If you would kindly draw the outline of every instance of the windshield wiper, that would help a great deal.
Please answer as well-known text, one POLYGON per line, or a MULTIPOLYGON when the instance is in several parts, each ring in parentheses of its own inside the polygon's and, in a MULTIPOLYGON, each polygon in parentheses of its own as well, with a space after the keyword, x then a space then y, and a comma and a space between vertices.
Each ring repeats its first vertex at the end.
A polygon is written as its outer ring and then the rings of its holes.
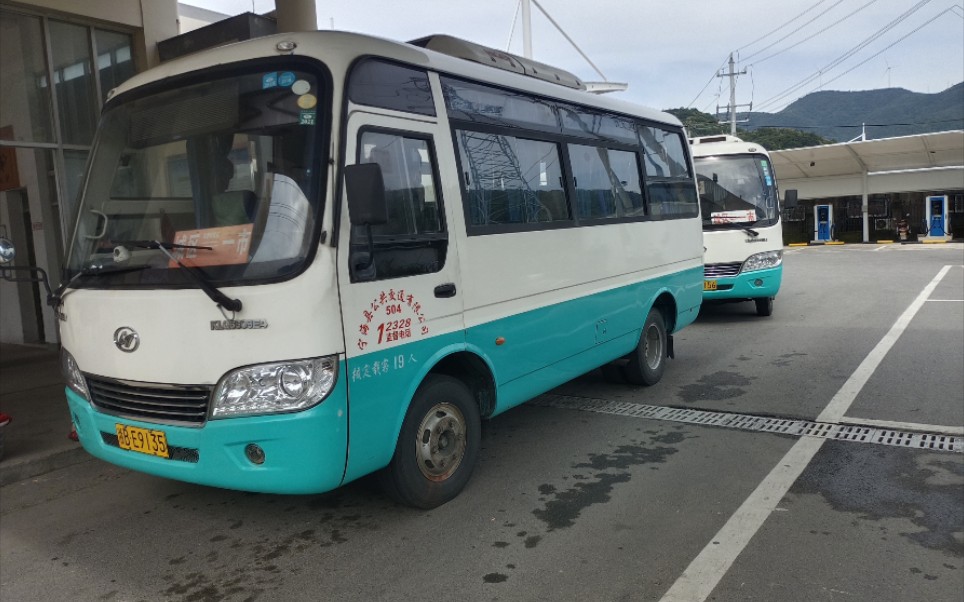
POLYGON ((159 249, 172 261, 180 267, 195 281, 206 295, 219 306, 232 312, 240 311, 242 307, 241 301, 237 299, 231 299, 209 282, 205 276, 198 270, 187 266, 171 253, 169 249, 185 249, 214 250, 209 246, 203 246, 187 245, 169 242, 163 242, 156 240, 139 240, 135 241, 124 241, 115 248, 115 257, 117 254, 117 250, 127 246, 146 249, 159 249))
POLYGON ((137 248, 150 249, 160 249, 164 250, 175 249, 187 249, 214 250, 209 246, 199 246, 189 245, 167 242, 163 242, 155 240, 140 240, 136 241, 125 241, 118 243, 121 246, 129 246, 137 248))
POLYGON ((242 308, 242 302, 238 299, 231 299, 212 284, 207 279, 200 271, 186 265, 171 253, 168 249, 194 249, 213 250, 212 247, 185 245, 174 243, 161 242, 156 240, 138 241, 126 243, 140 248, 159 249, 171 260, 184 270, 199 286, 206 295, 220 307, 232 312, 239 312, 242 308))

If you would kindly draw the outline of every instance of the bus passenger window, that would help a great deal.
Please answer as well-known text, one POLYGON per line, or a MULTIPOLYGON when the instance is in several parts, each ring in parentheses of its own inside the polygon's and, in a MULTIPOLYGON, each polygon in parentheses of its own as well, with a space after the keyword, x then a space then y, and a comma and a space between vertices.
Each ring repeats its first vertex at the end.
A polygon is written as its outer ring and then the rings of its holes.
POLYGON ((523 139, 501 134, 456 130, 460 162, 464 180, 469 226, 486 226, 508 224, 534 224, 570 220, 571 218, 563 182, 559 149, 556 143, 523 139))
POLYGON ((570 144, 568 148, 575 184, 576 194, 575 205, 578 218, 586 220, 622 217, 635 217, 644 215, 645 211, 640 184, 639 168, 636 153, 599 147, 570 144))
POLYGON ((644 148, 644 159, 647 198, 652 216, 673 218, 694 217, 698 214, 698 197, 692 178, 686 156, 685 143, 680 133, 647 126, 639 126, 639 132, 644 148))

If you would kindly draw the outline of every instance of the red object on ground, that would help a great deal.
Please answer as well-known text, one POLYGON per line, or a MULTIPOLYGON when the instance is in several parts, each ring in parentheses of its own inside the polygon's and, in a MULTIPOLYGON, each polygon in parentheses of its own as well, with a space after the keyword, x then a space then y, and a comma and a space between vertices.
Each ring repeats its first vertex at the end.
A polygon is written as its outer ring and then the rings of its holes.
POLYGON ((12 417, 6 414, 2 413, 0 413, 0 426, 4 426, 10 422, 12 421, 12 417))

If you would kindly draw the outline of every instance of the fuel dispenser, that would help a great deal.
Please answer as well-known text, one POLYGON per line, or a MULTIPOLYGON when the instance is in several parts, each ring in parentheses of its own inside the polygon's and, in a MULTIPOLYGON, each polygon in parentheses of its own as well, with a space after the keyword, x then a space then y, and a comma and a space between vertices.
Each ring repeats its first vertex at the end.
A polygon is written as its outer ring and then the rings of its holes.
POLYGON ((832 205, 814 205, 814 243, 824 243, 832 241, 834 232, 832 205))
POLYGON ((926 238, 931 239, 946 240, 950 240, 951 236, 948 215, 948 195, 941 195, 939 196, 927 196, 925 202, 925 210, 926 238))

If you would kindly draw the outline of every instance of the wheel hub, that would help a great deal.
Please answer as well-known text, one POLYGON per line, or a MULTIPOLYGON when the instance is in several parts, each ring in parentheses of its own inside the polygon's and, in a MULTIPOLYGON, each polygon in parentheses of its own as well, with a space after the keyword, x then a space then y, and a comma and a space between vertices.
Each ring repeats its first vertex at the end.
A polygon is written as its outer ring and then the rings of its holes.
POLYGON ((659 365, 662 359, 662 342, 659 330, 655 325, 650 325, 646 332, 644 348, 644 355, 647 366, 651 369, 656 369, 659 365))
POLYGON ((458 467, 464 457, 466 441, 466 422, 464 417, 456 406, 444 402, 435 405, 425 416, 421 422, 418 432, 417 449, 418 466, 423 475, 430 480, 441 481, 449 477, 458 467))

